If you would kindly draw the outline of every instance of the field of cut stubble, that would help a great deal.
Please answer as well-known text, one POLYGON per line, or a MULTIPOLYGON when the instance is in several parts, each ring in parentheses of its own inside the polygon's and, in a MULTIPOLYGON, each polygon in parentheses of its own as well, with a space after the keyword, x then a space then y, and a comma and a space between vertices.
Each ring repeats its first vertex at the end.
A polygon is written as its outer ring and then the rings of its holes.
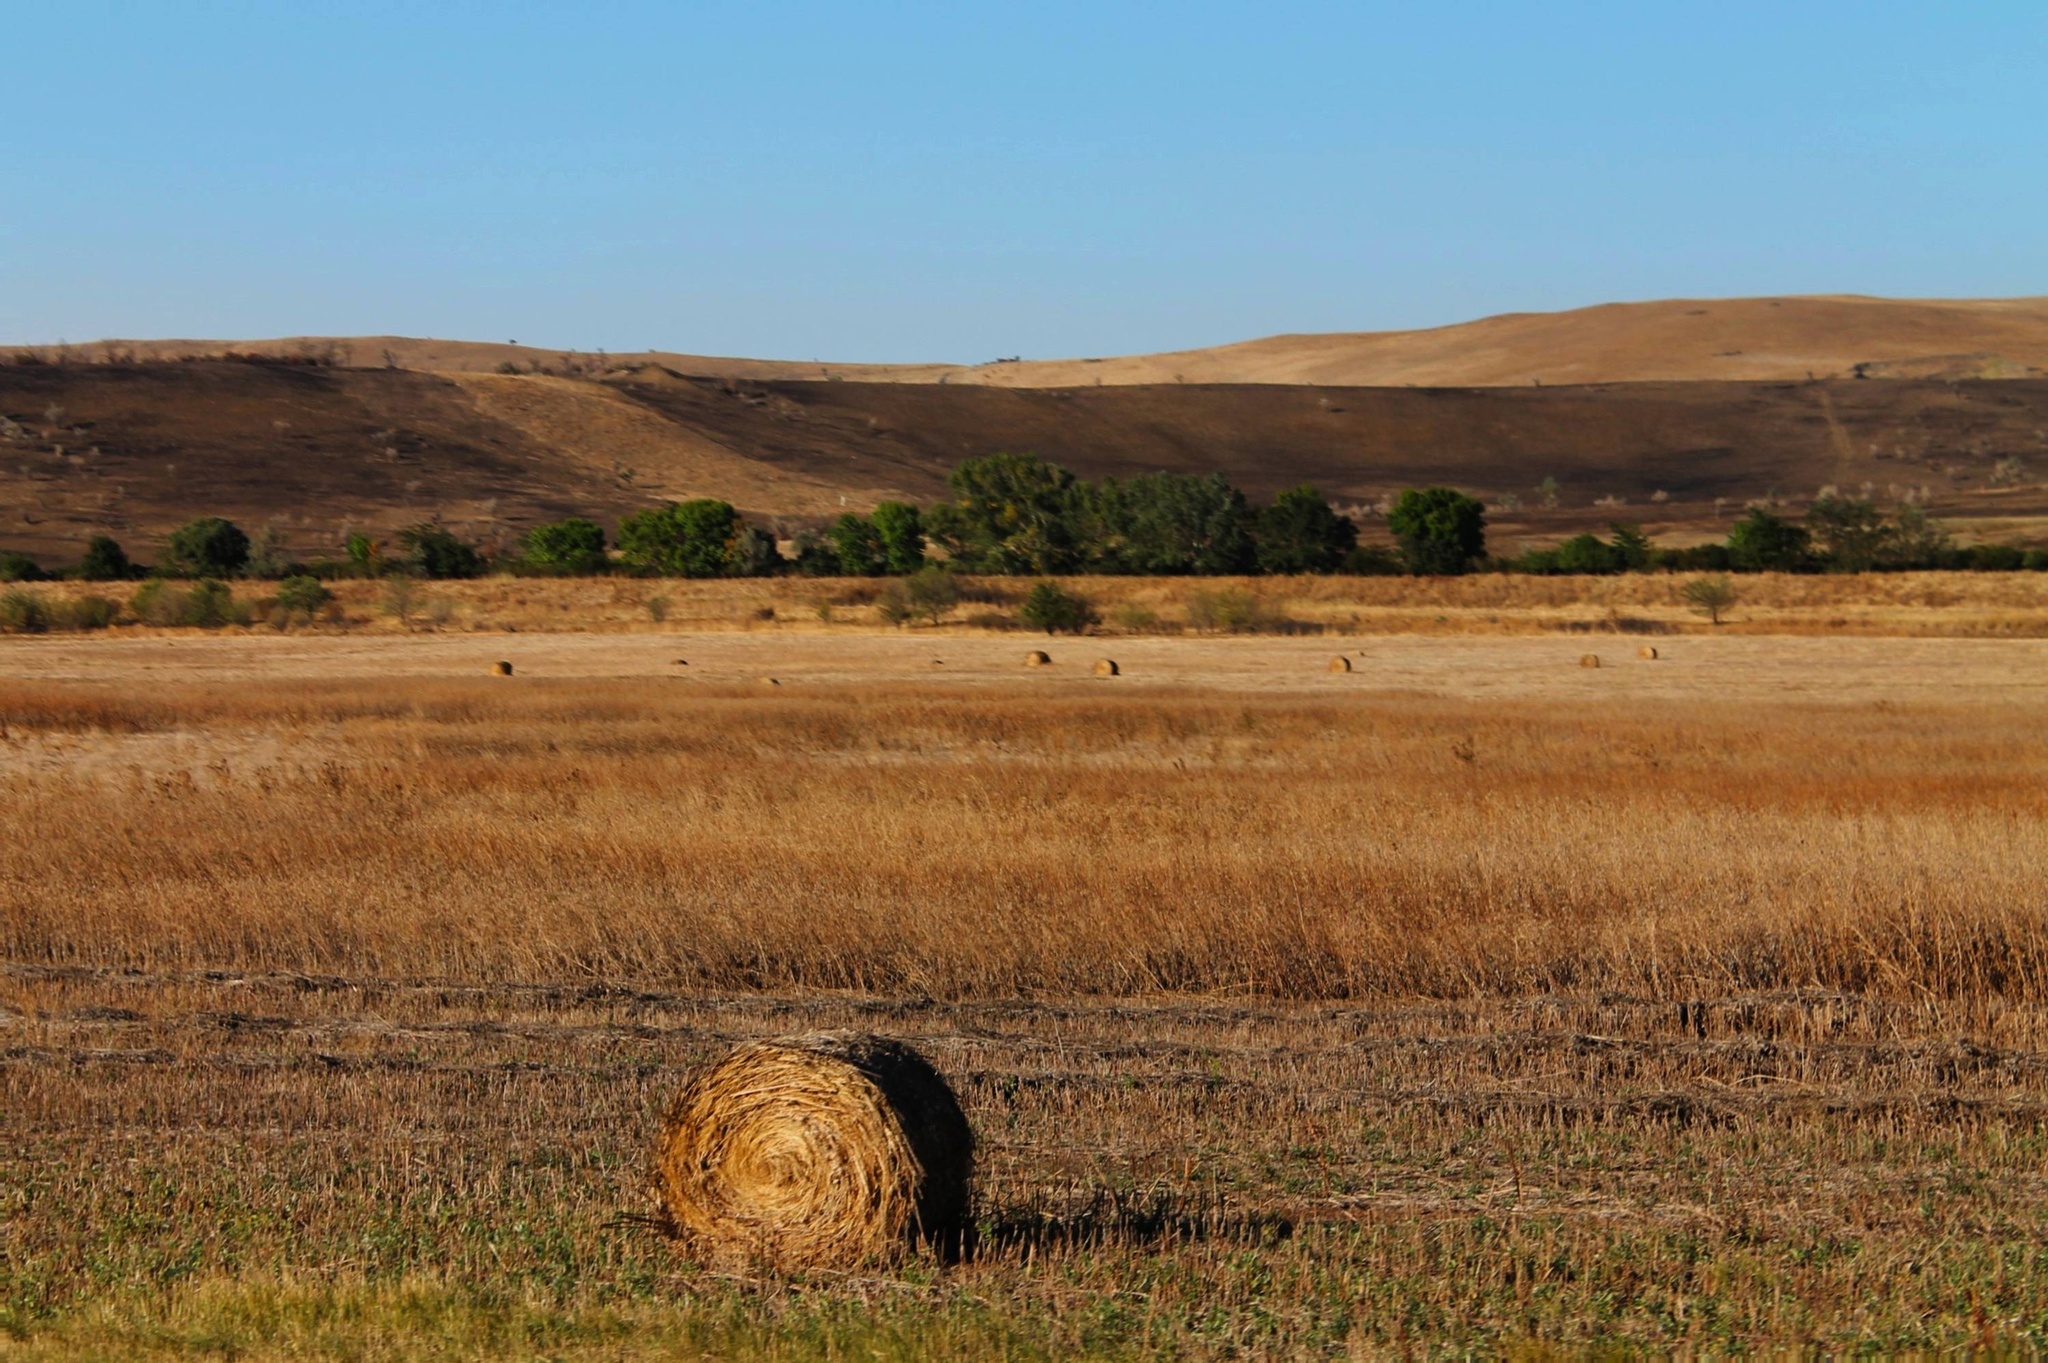
POLYGON ((1418 1348, 2038 1343, 2048 1318, 2048 645, 2028 641, 1696 640, 1590 671, 1554 639, 1390 641, 1343 676, 1319 667, 1340 642, 1152 640, 1116 681, 1083 678, 1078 644, 1027 675, 1006 638, 910 644, 817 634, 790 641, 662 637, 658 667, 536 642, 514 678, 489 677, 470 653, 408 639, 34 641, 0 653, 0 1355, 806 1356, 1337 1354, 1418 1348), (709 1273, 645 1231, 641 1160, 656 1114, 686 1069, 744 1037, 827 1026, 865 1026, 914 1039, 955 1083, 983 1141, 976 1248, 966 1261, 788 1282, 709 1273))

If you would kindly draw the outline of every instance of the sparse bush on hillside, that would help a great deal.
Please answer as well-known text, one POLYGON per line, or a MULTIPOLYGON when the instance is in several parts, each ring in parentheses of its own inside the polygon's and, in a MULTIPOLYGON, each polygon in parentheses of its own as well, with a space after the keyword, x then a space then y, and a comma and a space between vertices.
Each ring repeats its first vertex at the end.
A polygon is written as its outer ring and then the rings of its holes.
POLYGON ((20 582, 41 580, 43 574, 38 564, 26 555, 11 551, 0 551, 0 582, 20 582))

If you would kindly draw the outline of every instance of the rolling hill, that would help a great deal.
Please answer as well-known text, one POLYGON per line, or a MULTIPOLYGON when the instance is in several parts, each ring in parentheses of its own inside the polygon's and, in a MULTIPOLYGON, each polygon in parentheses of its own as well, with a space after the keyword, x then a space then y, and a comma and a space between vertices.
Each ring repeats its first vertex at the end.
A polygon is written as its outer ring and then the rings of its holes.
POLYGON ((1563 312, 1508 314, 1426 330, 1276 336, 1211 348, 1130 357, 895 365, 759 360, 650 351, 606 356, 507 344, 390 337, 301 337, 262 341, 112 341, 71 348, 77 359, 198 357, 231 353, 333 357, 348 365, 394 367, 448 373, 547 370, 570 376, 600 372, 611 366, 657 364, 681 373, 747 379, 969 384, 1042 388, 1179 383, 1462 387, 1636 382, 1765 381, 1853 377, 1993 378, 2048 377, 2048 298, 1945 301, 1823 296, 1609 304, 1563 312))
POLYGON ((943 495, 947 470, 963 458, 1005 449, 1033 450, 1089 475, 1219 471, 1257 497, 1309 480, 1344 505, 1362 509, 1403 486, 1450 482, 1495 502, 1496 543, 1546 539, 1623 518, 1678 537, 1716 533, 1750 498, 1805 498, 1827 483, 1878 497, 1925 496, 1944 517, 1994 520, 2027 533, 2048 510, 2048 379, 1695 382, 1436 388, 1187 383, 1053 388, 701 377, 649 364, 579 378, 219 360, 184 362, 0 365, 0 545, 60 563, 101 529, 148 555, 179 522, 202 513, 225 514, 305 555, 333 554, 350 528, 390 529, 433 516, 497 549, 538 521, 582 513, 606 521, 663 499, 716 495, 787 531, 890 496, 926 502, 943 495), (1556 509, 1523 509, 1546 476, 1563 485, 1556 509))

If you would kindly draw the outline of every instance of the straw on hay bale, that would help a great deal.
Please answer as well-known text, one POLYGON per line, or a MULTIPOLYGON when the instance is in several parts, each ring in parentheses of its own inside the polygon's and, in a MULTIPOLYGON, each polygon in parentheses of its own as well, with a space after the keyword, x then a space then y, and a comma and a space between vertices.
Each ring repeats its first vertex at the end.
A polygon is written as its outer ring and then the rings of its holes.
POLYGON ((1026 654, 1025 663, 1026 667, 1037 667, 1049 665, 1051 661, 1049 654, 1042 650, 1033 650, 1026 654))
POLYGON ((513 664, 509 661, 501 660, 494 664, 495 675, 506 676, 511 676, 514 672, 513 664))
POLYGON ((1645 660, 1656 660, 1660 656, 1657 648, 1652 645, 1643 645, 1638 652, 1639 658, 1645 660))
POLYGON ((654 1152, 654 1178, 669 1232, 722 1258, 747 1257, 782 1267, 844 1267, 897 1254, 920 1241, 953 1248, 966 1221, 974 1138, 957 1100, 943 1078, 916 1051, 901 1042, 861 1033, 825 1033, 747 1043, 687 1081, 666 1116, 654 1152))
POLYGON ((1094 665, 1093 671, 1096 676, 1117 676, 1121 674, 1118 664, 1114 660, 1106 659, 1100 659, 1094 665))
POLYGON ((1580 660, 1580 666, 1586 668, 1597 668, 1601 666, 1601 660, 1597 654, 1583 654, 1580 660))
POLYGON ((1327 669, 1330 673, 1350 673, 1353 669, 1350 659, 1343 655, 1337 655, 1330 658, 1327 669))

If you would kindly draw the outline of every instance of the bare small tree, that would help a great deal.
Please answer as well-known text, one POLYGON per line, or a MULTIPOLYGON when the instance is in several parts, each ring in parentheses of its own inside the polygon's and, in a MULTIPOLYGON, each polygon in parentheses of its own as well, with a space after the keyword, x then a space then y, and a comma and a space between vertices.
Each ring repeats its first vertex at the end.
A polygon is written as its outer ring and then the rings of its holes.
POLYGON ((1737 598, 1735 590, 1727 577, 1718 575, 1695 579, 1681 588, 1681 596, 1695 613, 1707 616, 1712 624, 1718 626, 1721 622, 1722 613, 1736 604, 1737 598))

